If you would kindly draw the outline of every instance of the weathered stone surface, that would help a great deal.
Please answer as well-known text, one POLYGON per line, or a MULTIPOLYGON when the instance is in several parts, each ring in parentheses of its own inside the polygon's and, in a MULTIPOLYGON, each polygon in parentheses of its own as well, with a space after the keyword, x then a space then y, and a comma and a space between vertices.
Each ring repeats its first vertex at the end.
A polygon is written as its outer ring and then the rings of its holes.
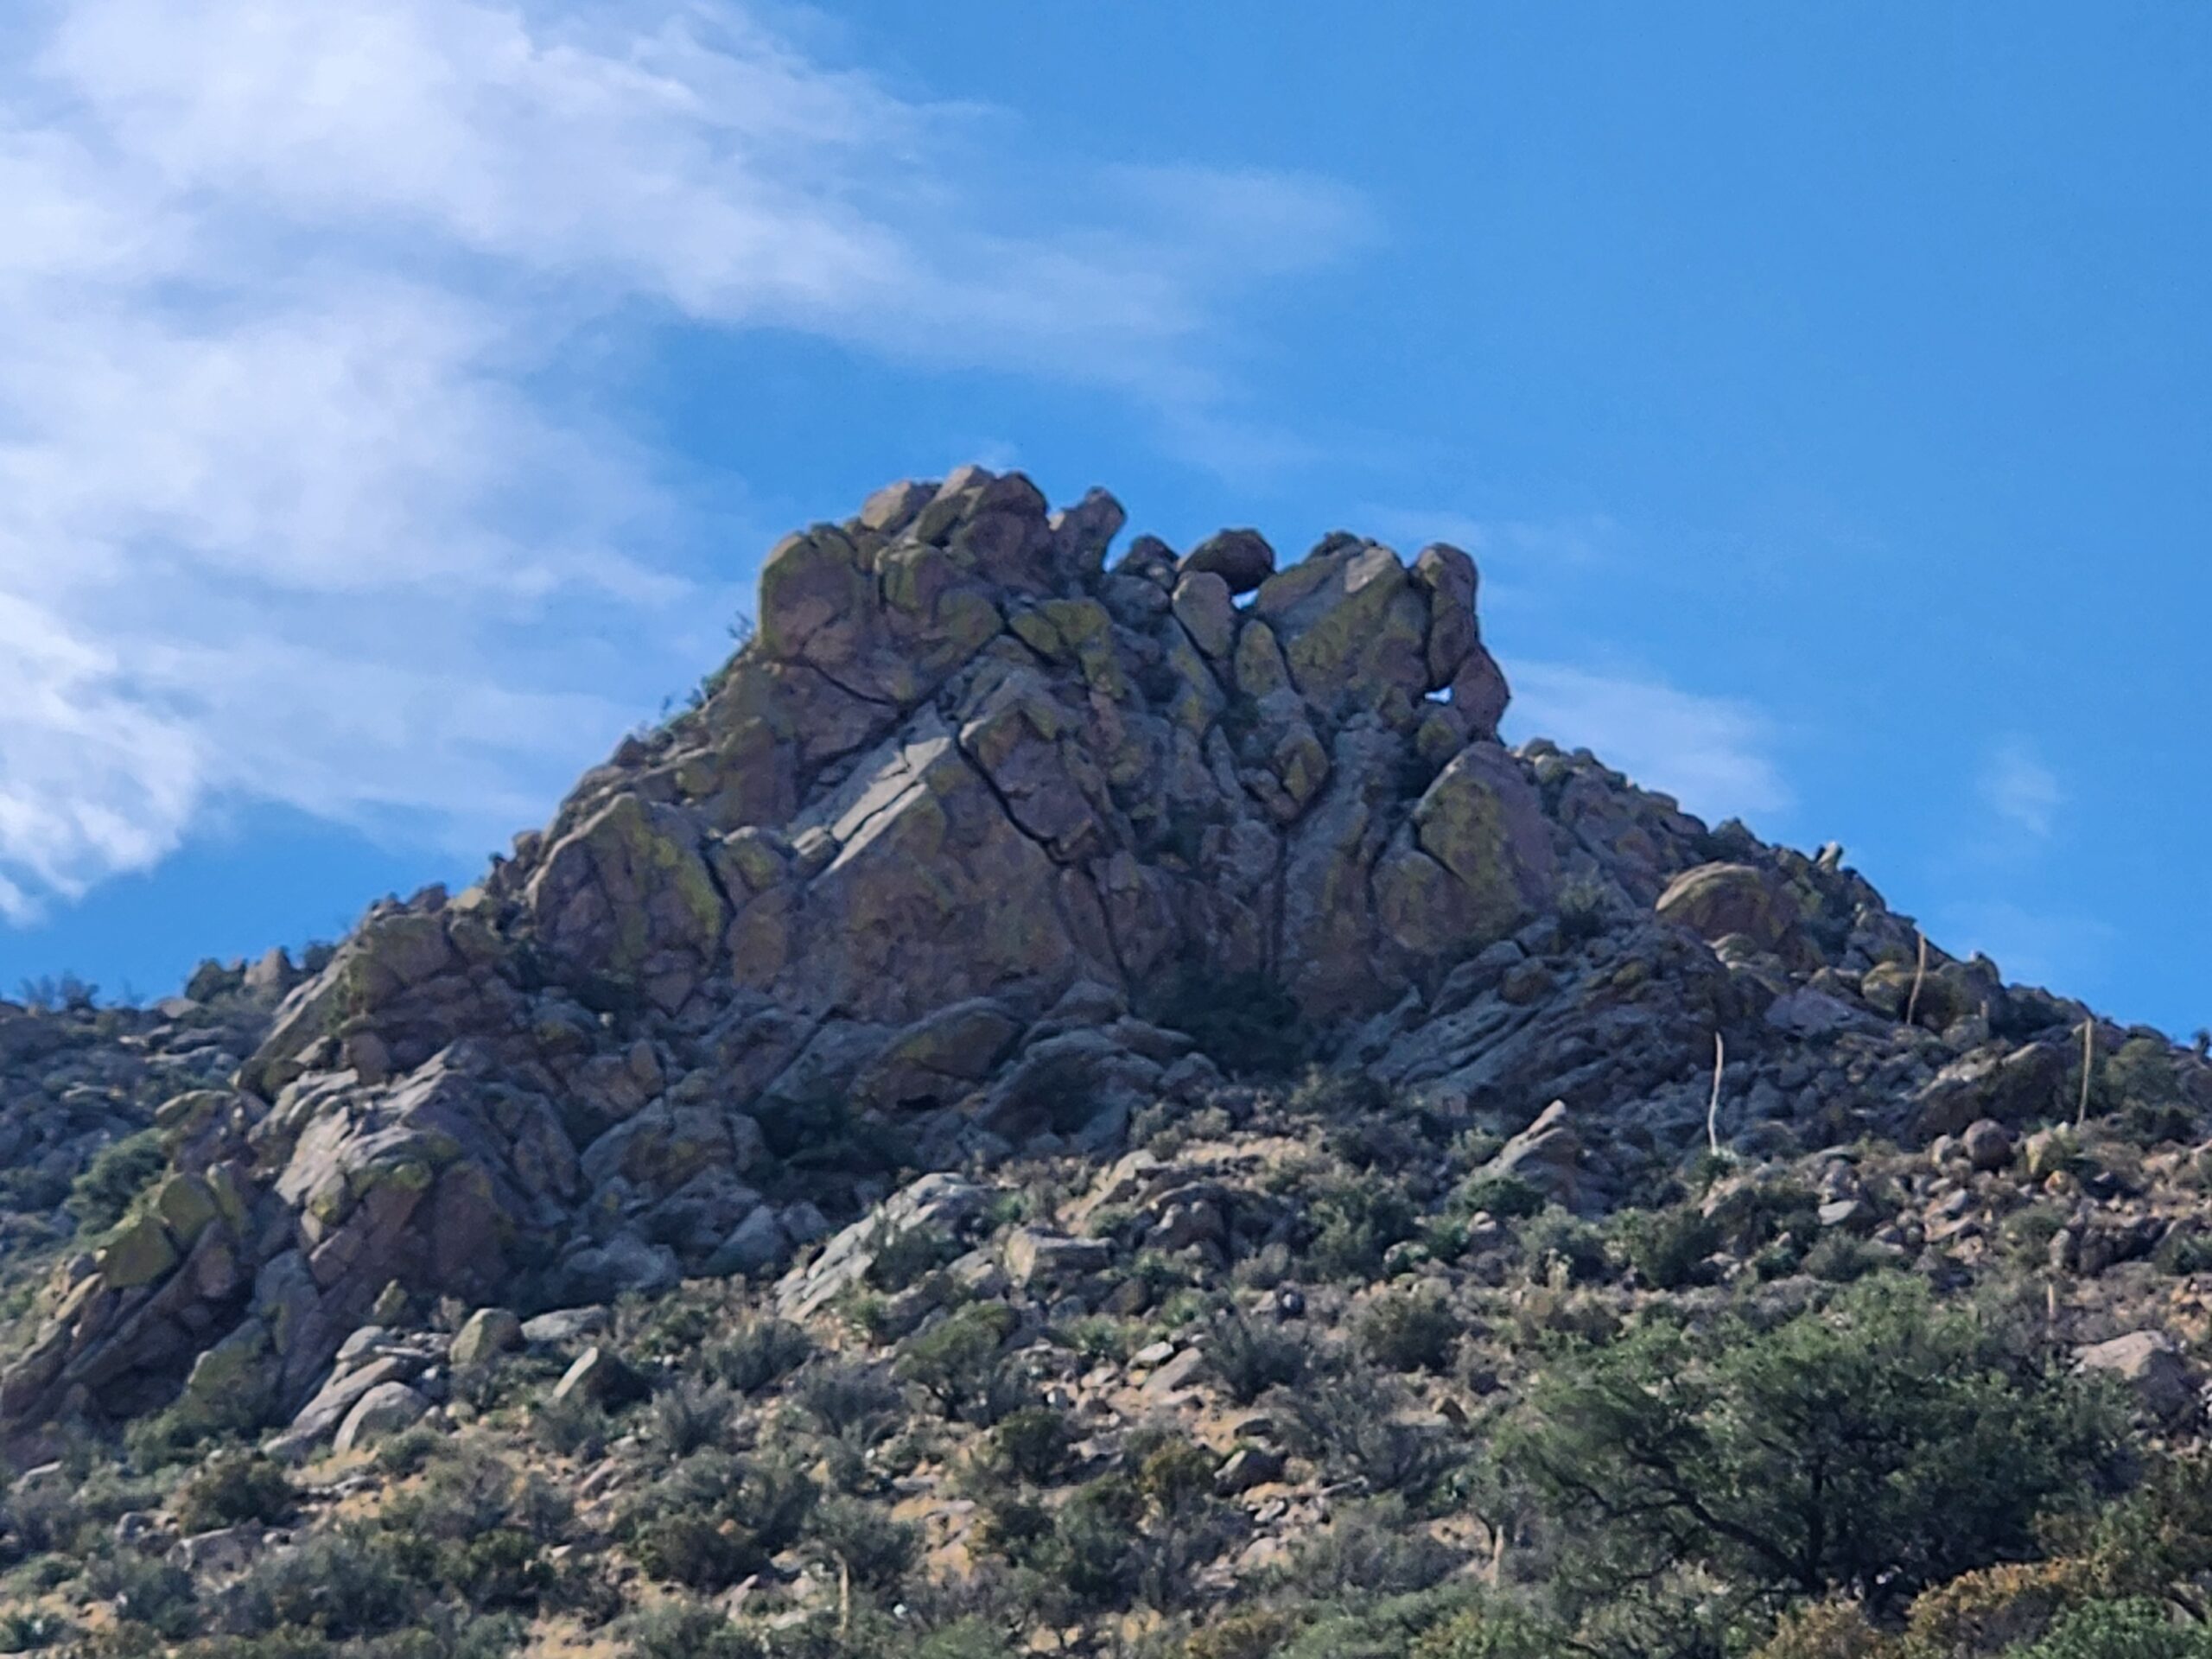
POLYGON ((2125 1386, 2142 1411, 2169 1426, 2194 1413, 2198 1408, 2198 1379, 2174 1338, 2163 1331, 2146 1330, 2130 1332, 2076 1351, 2075 1362, 2083 1371, 2109 1375, 2125 1386))
POLYGON ((924 1231, 953 1236, 980 1213, 991 1197, 988 1191, 953 1174, 940 1173, 923 1176, 885 1201, 875 1211, 836 1235, 815 1260, 787 1275, 776 1286, 777 1302, 788 1317, 804 1317, 820 1310, 841 1294, 861 1283, 880 1253, 909 1234, 924 1231))
POLYGON ((337 1430, 332 1449, 340 1455, 366 1446, 420 1420, 429 1408, 429 1402, 416 1390, 404 1382, 395 1381, 382 1383, 365 1393, 354 1404, 337 1430))
POLYGON ((1219 578, 1233 596, 1256 590, 1275 569, 1275 551, 1255 530, 1224 530, 1200 543, 1182 560, 1180 569, 1187 575, 1211 575, 1219 578))
POLYGON ((551 1396, 556 1402, 578 1396, 609 1409, 645 1398, 651 1390, 642 1377, 611 1350, 594 1345, 581 1353, 555 1385, 551 1396))
POLYGON ((1789 895, 1780 889, 1768 872, 1744 864, 1714 863, 1698 867, 1676 876, 1655 906, 1662 919, 1686 928, 1712 944, 1732 935, 1743 936, 1763 950, 1777 951, 1795 938, 1798 918, 1789 895))
POLYGON ((450 1362, 456 1369, 484 1364, 500 1354, 521 1347, 524 1342, 523 1322, 510 1310, 499 1307, 486 1307, 473 1312, 454 1337, 448 1351, 450 1362))

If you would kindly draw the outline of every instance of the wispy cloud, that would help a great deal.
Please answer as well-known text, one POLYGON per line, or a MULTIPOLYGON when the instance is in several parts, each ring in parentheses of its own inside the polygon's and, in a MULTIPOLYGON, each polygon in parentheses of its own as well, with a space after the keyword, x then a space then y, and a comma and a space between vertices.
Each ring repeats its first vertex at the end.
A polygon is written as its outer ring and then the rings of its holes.
POLYGON ((1586 747, 1648 787, 1674 794, 1687 808, 1709 818, 1782 811, 1793 798, 1771 754, 1776 733, 1763 714, 1739 701, 1687 691, 1655 677, 1606 672, 1566 664, 1514 659, 1505 664, 1514 693, 1508 728, 1517 734, 1547 736, 1567 747, 1586 747))
POLYGON ((1139 169, 1030 156, 1018 173, 990 165, 975 138, 1007 117, 912 96, 858 69, 817 61, 738 3, 436 0, 40 0, 11 19, 0 85, 0 914, 13 918, 167 854, 218 803, 251 798, 470 846, 530 816, 671 676, 715 647, 681 502, 631 436, 588 418, 595 369, 582 332, 664 324, 795 330, 899 362, 1050 372, 1154 403, 1166 418, 1204 420, 1224 389, 1213 350, 1226 296, 1296 270, 1363 233, 1360 205, 1325 181, 1201 167, 1139 169))
POLYGON ((1979 794, 1983 804, 2006 831, 2034 842, 2046 841, 2053 832, 2056 814, 2063 801, 2063 791, 2056 773, 2040 759, 2031 741, 2016 734, 1997 743, 1986 756, 1978 779, 1979 794))

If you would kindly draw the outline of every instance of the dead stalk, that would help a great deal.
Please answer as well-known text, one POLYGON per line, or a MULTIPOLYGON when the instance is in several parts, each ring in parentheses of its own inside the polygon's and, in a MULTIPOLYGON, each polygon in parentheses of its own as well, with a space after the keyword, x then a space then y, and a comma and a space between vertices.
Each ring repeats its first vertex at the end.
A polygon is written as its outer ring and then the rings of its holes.
POLYGON ((1909 1027, 1916 1022, 1917 1005, 1923 991, 1928 966, 1929 944, 1925 934, 1916 930, 1918 936, 1918 948, 1917 964, 1908 1001, 1904 1022, 1909 1027))
POLYGON ((2092 1074, 2094 1057, 2094 1020, 2093 1016, 2084 1020, 2083 1033, 2082 1082, 2077 1114, 2077 1128, 2085 1125, 2089 1107, 2092 1074))
POLYGON ((1718 1118, 1725 1065, 1725 1040, 1717 1030, 1714 1034, 1714 1057, 1713 1082, 1707 1123, 1710 1154, 1716 1159, 1720 1156, 1721 1150, 1718 1135, 1718 1118))

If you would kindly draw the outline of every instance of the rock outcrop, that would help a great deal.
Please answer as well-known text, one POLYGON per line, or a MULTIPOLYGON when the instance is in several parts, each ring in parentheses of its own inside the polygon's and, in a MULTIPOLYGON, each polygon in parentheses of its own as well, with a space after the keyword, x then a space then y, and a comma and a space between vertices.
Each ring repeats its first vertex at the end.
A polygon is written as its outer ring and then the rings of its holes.
MULTIPOLYGON (((1340 533, 1284 568, 1255 531, 1225 531, 1183 556, 1148 537, 1108 560, 1124 515, 1103 492, 1056 514, 1027 479, 972 469, 878 493, 855 518, 785 537, 762 567, 757 633, 677 719, 623 746, 474 887, 383 904, 288 997, 235 1075, 169 1100, 159 1114, 170 1166, 99 1249, 56 1270, 31 1338, 0 1375, 0 1426, 16 1435, 65 1416, 111 1420, 176 1397, 280 1423, 329 1393, 339 1345, 371 1319, 442 1297, 530 1310, 714 1274, 769 1272, 881 1199, 896 1169, 982 1166, 1020 1147, 1116 1148, 1131 1113, 1227 1087, 1219 1032, 1263 1001, 1307 1053, 1510 1135, 1560 1102, 1529 1161, 1553 1191, 1601 1205, 1642 1157, 1703 1136, 1715 1033, 1726 1035, 1728 1133, 1846 1136, 1918 1098, 1929 1133, 2031 1114, 2077 1007, 2005 988, 1988 963, 1914 963, 1918 936, 1832 852, 1811 859, 1703 824, 1584 755, 1500 742, 1507 684, 1480 638, 1473 563, 1444 545, 1414 557, 1340 533), (1897 974, 1924 981, 1904 1024, 1897 974)), ((848 1234, 817 1274, 862 1250, 848 1234)))

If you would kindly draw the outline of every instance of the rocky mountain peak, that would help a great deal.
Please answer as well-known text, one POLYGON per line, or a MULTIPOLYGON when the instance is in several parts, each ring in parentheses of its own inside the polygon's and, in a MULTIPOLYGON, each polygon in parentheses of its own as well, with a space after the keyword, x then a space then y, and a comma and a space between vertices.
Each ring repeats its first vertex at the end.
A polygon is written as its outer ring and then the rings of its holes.
POLYGON ((854 518, 787 536, 763 563, 755 633, 682 715, 622 746, 475 887, 382 904, 286 1001, 231 1086, 179 1094, 157 1115, 168 1167, 99 1248, 57 1268, 29 1339, 0 1376, 0 1421, 18 1437, 67 1416, 108 1422, 165 1403, 274 1422, 296 1413, 371 1313, 445 1299, 551 1306, 708 1275, 768 1273, 887 1195, 903 1172, 977 1170, 1017 1154, 1118 1148, 1134 1115, 1235 1098, 1251 1076, 1309 1063, 1417 1102, 1439 1122, 1518 1135, 1500 1158, 1563 1202, 1599 1209, 1706 1136, 1716 1034, 1724 1039, 1728 1135, 1781 1148, 1880 1128, 1921 1138, 2048 1109, 2085 1011, 1934 950, 1832 851, 1809 858, 1697 820, 1583 754, 1499 741, 1508 688, 1480 636, 1473 562, 1443 544, 1414 556, 1340 532, 1286 567, 1255 531, 1226 530, 1182 555, 1148 536, 1109 560, 1125 514, 1103 491, 1056 513, 1027 478, 974 468, 877 492, 854 518))

